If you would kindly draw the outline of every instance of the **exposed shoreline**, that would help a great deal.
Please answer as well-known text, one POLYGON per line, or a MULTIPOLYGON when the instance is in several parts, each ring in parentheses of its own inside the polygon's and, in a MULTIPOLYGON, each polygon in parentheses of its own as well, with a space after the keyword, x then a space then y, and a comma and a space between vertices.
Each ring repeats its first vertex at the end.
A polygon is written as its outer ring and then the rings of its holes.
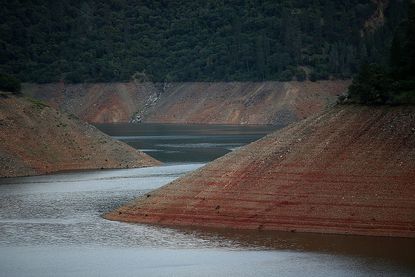
POLYGON ((161 164, 151 157, 101 132, 93 126, 83 122, 73 116, 58 111, 36 100, 29 100, 19 97, 0 98, 0 177, 10 177, 39 175, 62 171, 142 167, 161 164))
POLYGON ((55 108, 74 114, 83 120, 92 123, 140 122, 149 123, 215 124, 268 124, 284 126, 302 119, 319 112, 335 103, 338 95, 345 93, 351 80, 329 80, 314 82, 307 81, 301 82, 278 82, 274 81, 254 82, 210 82, 156 83, 146 82, 71 84, 58 83, 46 84, 24 84, 23 93, 45 101, 55 108))
POLYGON ((373 107, 341 106, 292 125, 231 153, 125 206, 105 215, 106 219, 133 222, 176 226, 185 225, 247 229, 270 230, 404 237, 415 237, 415 145, 415 107, 373 107))

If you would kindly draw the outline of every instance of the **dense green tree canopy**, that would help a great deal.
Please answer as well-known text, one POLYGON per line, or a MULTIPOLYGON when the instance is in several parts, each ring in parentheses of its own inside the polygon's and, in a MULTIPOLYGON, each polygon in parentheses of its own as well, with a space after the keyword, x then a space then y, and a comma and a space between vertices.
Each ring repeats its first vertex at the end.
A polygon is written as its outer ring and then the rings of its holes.
POLYGON ((391 42, 394 29, 405 11, 407 0, 390 0, 385 12, 385 22, 373 30, 364 27, 366 22, 376 13, 377 6, 374 1, 364 0, 206 0, 58 0, 10 0, 2 2, 0 13, 0 71, 15 75, 23 81, 48 82, 63 80, 72 82, 120 81, 129 80, 135 72, 145 72, 153 81, 270 80, 290 80, 294 78, 302 80, 308 75, 310 79, 345 78, 356 72, 361 61, 377 61, 382 63, 388 57, 387 50, 391 42))
POLYGON ((402 19, 395 32, 390 50, 389 61, 387 65, 371 64, 364 64, 353 80, 353 82, 349 89, 348 97, 350 101, 368 105, 385 104, 415 104, 415 0, 408 7, 406 18, 402 19))
POLYGON ((15 94, 20 94, 21 90, 21 84, 19 80, 12 76, 5 74, 1 74, 0 72, 0 91, 8 92, 12 92, 15 94))
POLYGON ((376 64, 364 64, 360 70, 359 74, 353 79, 353 83, 349 88, 349 97, 356 102, 363 104, 384 104, 388 100, 392 82, 384 68, 376 64))

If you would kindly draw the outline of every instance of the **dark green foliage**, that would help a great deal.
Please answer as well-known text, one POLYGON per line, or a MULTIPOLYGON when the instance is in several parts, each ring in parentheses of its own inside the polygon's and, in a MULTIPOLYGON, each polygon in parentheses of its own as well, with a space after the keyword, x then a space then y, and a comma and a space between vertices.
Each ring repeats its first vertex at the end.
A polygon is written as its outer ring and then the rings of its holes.
POLYGON ((345 102, 350 101, 356 103, 367 105, 376 105, 389 104, 393 105, 406 104, 415 104, 415 79, 407 79, 397 78, 398 75, 394 72, 389 72, 383 67, 377 64, 373 64, 369 65, 364 65, 357 76, 353 80, 352 84, 349 88, 347 99, 339 99, 339 102, 345 102))
POLYGON ((34 107, 40 110, 44 109, 45 108, 50 106, 43 101, 38 99, 35 99, 35 98, 28 96, 26 96, 25 99, 32 103, 34 107))
POLYGON ((389 61, 388 66, 383 66, 376 64, 364 65, 354 79, 352 84, 349 88, 349 94, 348 96, 350 101, 368 105, 379 104, 415 104, 415 1, 408 6, 408 14, 407 18, 401 22, 396 30, 390 50, 389 61))
POLYGON ((312 81, 323 80, 327 80, 329 77, 329 73, 326 67, 322 66, 316 66, 316 67, 310 74, 310 75, 309 79, 312 81))
POLYGON ((391 80, 388 76, 385 70, 380 66, 376 64, 369 65, 363 65, 359 73, 353 80, 352 84, 349 88, 349 96, 352 101, 364 104, 384 104, 389 98, 389 93, 391 89, 391 80))
POLYGON ((415 80, 399 80, 392 83, 392 96, 390 102, 390 104, 396 104, 394 105, 403 104, 415 104, 415 80))
POLYGON ((5 74, 1 74, 0 72, 0 90, 3 91, 7 92, 11 92, 14 94, 20 94, 21 92, 21 85, 20 81, 16 78, 12 76, 5 74))
POLYGON ((295 70, 299 67, 306 68, 311 72, 310 79, 345 78, 356 72, 361 60, 384 63, 393 32, 405 10, 407 1, 391 0, 385 13, 385 24, 373 32, 364 29, 365 22, 374 12, 376 7, 373 1, 363 0, 233 0, 229 1, 183 0, 172 1, 158 0, 39 0, 35 1, 11 0, 2 2, 0 13, 0 70, 14 74, 23 81, 42 82, 55 82, 61 80, 69 82, 127 81, 135 72, 145 72, 152 81, 164 81, 263 80, 303 80, 304 74, 295 70))
POLYGON ((409 6, 408 13, 408 18, 400 23, 398 27, 394 36, 391 48, 390 58, 389 62, 391 71, 393 72, 395 78, 402 79, 406 79, 415 78, 415 2, 409 6))
POLYGON ((280 73, 279 81, 291 81, 293 79, 294 75, 292 71, 292 70, 287 69, 280 73))
POLYGON ((306 80, 307 75, 306 74, 305 70, 301 68, 298 68, 296 71, 296 76, 295 74, 297 81, 302 81, 306 80))

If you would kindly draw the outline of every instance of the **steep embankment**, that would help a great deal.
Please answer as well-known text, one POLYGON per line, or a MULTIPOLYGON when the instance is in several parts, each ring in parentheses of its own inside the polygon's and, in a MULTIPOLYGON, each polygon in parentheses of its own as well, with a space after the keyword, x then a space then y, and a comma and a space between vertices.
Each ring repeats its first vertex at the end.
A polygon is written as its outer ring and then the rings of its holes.
POLYGON ((24 84, 23 89, 23 93, 47 102, 54 108, 74 114, 83 120, 92 123, 101 123, 128 122, 136 112, 144 109, 147 100, 152 98, 154 94, 157 94, 157 90, 152 83, 137 83, 131 82, 129 83, 106 83, 84 84, 66 84, 62 83, 42 84, 24 84))
POLYGON ((272 124, 285 125, 299 120, 321 111, 336 100, 336 96, 345 92, 351 81, 321 81, 317 82, 198 82, 161 84, 141 83, 90 84, 76 85, 53 84, 39 85, 28 84, 24 86, 25 93, 37 98, 48 101, 51 105, 77 115, 82 119, 93 123, 116 122, 127 122, 133 119, 151 123, 197 123, 220 124, 272 124))
POLYGON ((103 168, 119 168, 138 167, 156 165, 157 161, 147 155, 136 150, 121 142, 112 139, 98 130, 94 127, 75 118, 59 112, 37 101, 32 101, 21 98, 10 97, 6 99, 0 97, 0 177, 6 177, 42 174, 56 171, 103 168))
POLYGON ((347 90, 348 81, 323 81, 321 82, 234 82, 212 83, 176 83, 169 88, 167 97, 161 97, 154 108, 145 118, 145 122, 190 123, 231 124, 271 124, 284 125, 294 122, 321 111, 336 100, 336 95, 341 94, 347 90))
POLYGON ((322 114, 291 125, 260 140, 227 155, 194 172, 183 177, 139 199, 135 202, 106 215, 107 219, 135 222, 175 225, 188 225, 292 231, 415 237, 415 107, 368 107, 345 106, 333 108, 322 114))

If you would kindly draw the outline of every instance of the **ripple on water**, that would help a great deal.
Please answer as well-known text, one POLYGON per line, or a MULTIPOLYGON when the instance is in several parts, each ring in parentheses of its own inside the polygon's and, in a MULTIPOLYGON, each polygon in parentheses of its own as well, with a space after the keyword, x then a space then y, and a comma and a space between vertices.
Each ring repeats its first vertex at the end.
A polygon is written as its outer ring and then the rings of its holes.
POLYGON ((385 273, 390 276, 411 276, 415 267, 408 252, 414 249, 414 240, 339 236, 327 235, 278 233, 188 228, 174 228, 108 221, 102 218, 102 214, 171 181, 185 173, 199 168, 204 164, 187 164, 138 169, 83 172, 1 180, 0 189, 0 264, 3 276, 51 276, 58 271, 62 275, 73 276, 80 272, 98 276, 133 275, 138 271, 146 276, 209 276, 216 275, 239 276, 274 276, 278 274, 300 276, 307 270, 308 275, 343 276, 361 276, 385 273))

